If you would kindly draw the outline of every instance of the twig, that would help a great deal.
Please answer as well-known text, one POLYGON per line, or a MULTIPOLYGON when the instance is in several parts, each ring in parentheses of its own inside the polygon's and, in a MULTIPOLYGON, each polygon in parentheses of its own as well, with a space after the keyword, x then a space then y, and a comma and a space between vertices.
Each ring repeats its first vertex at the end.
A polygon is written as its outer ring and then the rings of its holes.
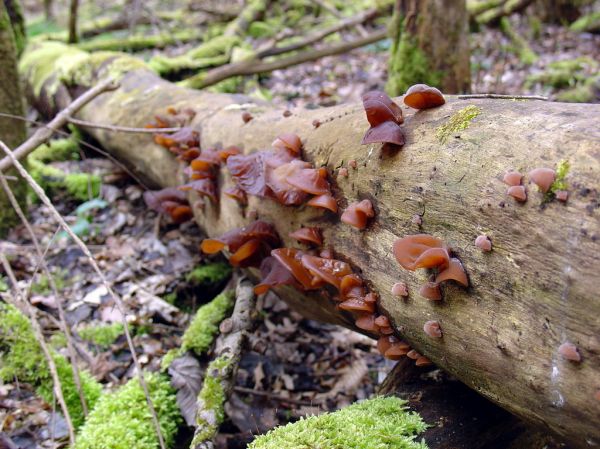
POLYGON ((29 174, 18 160, 14 153, 0 140, 0 147, 7 155, 12 163, 19 173, 28 183, 40 199, 48 208, 56 220, 82 251, 88 260, 94 270, 99 277, 102 284, 106 288, 120 313, 125 333, 126 338, 138 376, 140 384, 144 391, 146 399, 153 421, 161 449, 166 449, 166 447, 156 412, 137 356, 126 317, 125 306, 122 300, 114 291, 98 265, 95 259, 85 244, 73 231, 56 209, 41 187, 37 183, 29 174))
POLYGON ((99 124, 94 123, 78 119, 72 117, 68 117, 67 121, 78 126, 100 129, 110 130, 115 132, 136 133, 151 133, 149 134, 164 133, 176 132, 181 129, 180 127, 168 128, 143 128, 127 127, 115 125, 99 124))
POLYGON ((360 24, 377 16, 379 11, 376 9, 370 9, 363 12, 354 17, 347 18, 329 27, 319 30, 297 42, 283 47, 273 47, 257 52, 257 57, 261 59, 265 57, 277 55, 297 50, 319 41, 330 35, 343 29, 351 27, 360 24))
POLYGON ((76 353, 73 344, 69 325, 67 324, 66 317, 59 292, 53 277, 46 262, 44 253, 42 251, 37 238, 30 224, 22 210, 13 192, 1 171, 0 173, 0 182, 12 206, 22 222, 29 234, 38 257, 38 263, 42 268, 48 280, 51 290, 55 297, 58 310, 60 327, 66 336, 67 343, 67 347, 71 361, 71 366, 73 374, 73 378, 81 403, 84 416, 88 415, 88 409, 81 383, 79 369, 77 365, 76 353))
MULTIPOLYGON (((102 82, 93 87, 79 97, 63 110, 55 116, 55 117, 45 128, 40 128, 30 137, 25 142, 15 149, 14 156, 17 160, 24 157, 50 138, 54 132, 61 128, 68 122, 68 118, 96 97, 104 92, 116 89, 119 86, 110 79, 102 82)), ((12 163, 10 158, 6 157, 0 160, 0 171, 4 171, 11 167, 12 163)))
POLYGON ((44 338, 35 310, 26 298, 22 296, 18 286, 16 278, 8 261, 4 253, 0 253, 0 261, 13 286, 15 293, 14 297, 15 301, 10 303, 18 308, 16 302, 21 302, 30 318, 33 331, 39 343, 49 368, 53 382, 53 388, 60 405, 68 428, 70 445, 73 447, 75 444, 75 431, 62 391, 62 387, 61 383, 54 360, 44 338))
MULTIPOLYGON (((124 171, 140 185, 148 190, 148 186, 126 166, 111 154, 83 140, 75 139, 79 145, 81 145, 109 159, 124 171)), ((33 120, 17 115, 0 112, 0 117, 7 117, 20 120, 43 127, 49 128, 48 124, 39 121, 33 120)), ((61 129, 56 129, 55 132, 60 135, 68 137, 73 135, 61 129)), ((16 180, 16 177, 5 176, 7 179, 16 180)))
POLYGON ((486 93, 484 94, 476 94, 458 95, 457 98, 460 99, 483 99, 487 98, 494 99, 504 99, 527 100, 535 100, 548 101, 549 99, 548 97, 535 95, 510 95, 500 94, 486 93))
MULTIPOLYGON (((226 356, 228 360, 225 367, 213 373, 207 373, 206 376, 217 377, 226 396, 231 392, 244 343, 253 323, 252 315, 256 304, 256 297, 254 293, 252 283, 246 279, 241 279, 238 283, 236 290, 236 300, 233 312, 228 322, 229 332, 221 334, 217 339, 215 351, 215 358, 226 356)), ((197 426, 194 432, 194 437, 189 449, 210 449, 214 447, 212 441, 219 426, 214 424, 214 410, 208 409, 199 395, 196 417, 197 426)))
POLYGON ((266 62, 253 59, 225 65, 194 76, 181 82, 183 86, 201 89, 233 76, 244 75, 251 75, 286 68, 295 65, 314 60, 327 56, 344 53, 349 51, 378 41, 384 39, 387 35, 387 29, 382 29, 372 33, 366 37, 357 39, 349 42, 342 42, 321 49, 302 52, 286 57, 266 62))
MULTIPOLYGON (((342 13, 333 6, 328 3, 324 0, 314 0, 312 1, 321 7, 326 10, 335 17, 339 19, 343 19, 342 13)), ((367 37, 368 33, 363 26, 359 23, 357 24, 357 28, 362 37, 367 37)))

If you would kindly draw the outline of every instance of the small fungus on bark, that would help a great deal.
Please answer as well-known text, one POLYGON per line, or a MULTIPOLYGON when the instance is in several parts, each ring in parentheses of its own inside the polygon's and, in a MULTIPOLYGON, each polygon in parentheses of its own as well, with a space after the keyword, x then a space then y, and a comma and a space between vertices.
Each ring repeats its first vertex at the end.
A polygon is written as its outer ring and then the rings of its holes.
POLYGON ((442 336, 442 331, 439 322, 434 320, 430 320, 432 321, 427 321, 424 325, 423 329, 425 333, 429 336, 433 338, 441 338, 442 336))
POLYGON ((366 227, 368 218, 374 217, 375 213, 371 201, 366 199, 359 202, 351 203, 341 216, 341 221, 354 227, 360 230, 364 229, 366 227))
POLYGON ((404 103, 408 106, 415 109, 427 109, 437 107, 442 105, 445 103, 445 99, 442 93, 437 88, 429 86, 425 84, 417 84, 410 87, 406 92, 403 99, 404 103))
POLYGON ((475 240, 475 245, 483 251, 488 252, 492 250, 492 243, 488 236, 484 235, 479 235, 475 240))
POLYGON ((302 243, 309 245, 313 244, 317 246, 321 246, 323 242, 322 234, 319 228, 315 227, 303 227, 289 234, 290 237, 302 243))
POLYGON ((541 192, 546 193, 554 182, 556 178, 556 171, 550 168, 537 168, 529 172, 528 175, 531 181, 535 183, 539 188, 541 192))
POLYGON ((503 181, 504 183, 510 186, 517 186, 521 184, 522 179, 523 175, 520 172, 516 171, 510 171, 504 174, 503 181))
POLYGON ((376 143, 389 143, 400 146, 404 144, 405 140, 401 129, 399 125, 404 122, 401 108, 385 93, 381 91, 371 91, 363 95, 362 100, 370 127, 365 134, 361 143, 363 144, 376 143))
POLYGON ((561 356, 566 359, 575 362, 581 362, 581 356, 578 351, 577 347, 572 343, 568 342, 564 342, 564 343, 560 345, 558 350, 561 356))
POLYGON ((405 297, 409 295, 408 288, 407 284, 403 282, 398 282, 393 285, 391 291, 392 295, 397 296, 405 297))
POLYGON ((520 185, 516 185, 518 186, 512 186, 507 190, 507 194, 512 197, 516 200, 520 202, 525 202, 527 199, 527 194, 524 186, 520 185))

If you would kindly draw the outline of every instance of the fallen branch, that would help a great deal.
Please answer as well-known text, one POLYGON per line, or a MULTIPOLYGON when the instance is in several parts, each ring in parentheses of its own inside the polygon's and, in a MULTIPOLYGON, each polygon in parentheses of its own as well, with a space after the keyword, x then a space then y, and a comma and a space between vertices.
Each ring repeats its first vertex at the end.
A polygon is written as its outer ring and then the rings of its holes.
POLYGON ((68 122, 78 126, 99 129, 103 129, 115 132, 123 132, 132 133, 149 134, 177 132, 181 129, 180 127, 168 128, 140 128, 128 127, 113 125, 96 124, 94 123, 82 120, 76 119, 72 117, 68 117, 67 120, 68 122))
MULTIPOLYGON (((56 117, 44 127, 39 129, 22 144, 11 153, 15 160, 19 160, 25 157, 39 146, 47 141, 52 135, 55 132, 61 128, 67 123, 69 118, 85 105, 102 93, 118 88, 118 84, 114 83, 113 80, 108 79, 98 84, 79 97, 63 110, 55 116, 56 117)), ((0 160, 0 172, 3 172, 12 166, 12 157, 7 156, 0 160)))
MULTIPOLYGON (((127 321, 125 306, 122 300, 114 291, 98 265, 95 259, 83 241, 75 233, 56 209, 44 191, 30 175, 19 161, 15 153, 12 151, 0 140, 0 146, 19 173, 24 178, 40 199, 49 209, 51 214, 82 251, 92 267, 109 293, 120 313, 123 326, 127 342, 140 383, 144 391, 155 429, 160 445, 161 449, 166 449, 158 418, 149 393, 148 387, 143 375, 142 369, 137 356, 127 321)), ((110 80, 97 86, 98 88, 102 87, 104 92, 109 86, 114 86, 110 80)), ((34 139, 37 133, 22 145, 27 145, 29 141, 34 139)), ((65 117, 69 115, 65 113, 65 117)))
POLYGON ((8 301, 19 310, 19 303, 22 305, 30 319, 33 330, 42 350, 50 371, 53 382, 53 390, 58 400, 66 422, 71 446, 75 446, 75 432, 73 424, 62 390, 62 386, 55 363, 45 339, 36 315, 36 311, 26 298, 22 295, 18 286, 17 281, 9 262, 4 253, 0 253, 0 261, 5 271, 13 286, 14 292, 14 301, 8 301))
POLYGON ((221 323, 220 328, 222 333, 217 339, 215 351, 215 358, 207 369, 204 384, 198 396, 196 419, 196 427, 190 449, 210 449, 214 447, 212 441, 218 430, 223 418, 223 406, 226 398, 233 387, 235 379, 235 374, 241 356, 242 348, 253 322, 252 315, 255 309, 256 301, 252 284, 248 279, 243 279, 238 282, 236 290, 236 300, 232 316, 221 323), (213 401, 216 397, 219 401, 213 401))
POLYGON ((182 86, 199 89, 207 87, 234 76, 243 76, 263 73, 285 68, 324 57, 348 52, 353 49, 368 45, 383 39, 387 36, 387 30, 381 29, 371 34, 366 37, 347 42, 338 43, 321 49, 308 51, 300 53, 287 57, 265 62, 252 59, 225 65, 194 76, 185 80, 180 83, 182 86))

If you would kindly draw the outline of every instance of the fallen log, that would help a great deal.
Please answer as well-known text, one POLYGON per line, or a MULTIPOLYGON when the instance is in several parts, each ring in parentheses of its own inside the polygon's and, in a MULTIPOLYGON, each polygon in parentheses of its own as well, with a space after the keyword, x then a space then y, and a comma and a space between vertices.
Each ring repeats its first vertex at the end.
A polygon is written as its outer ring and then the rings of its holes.
MULTIPOLYGON (((196 110, 192 126, 201 132, 202 147, 238 145, 246 152, 267 148, 278 133, 295 132, 303 139, 305 160, 328 169, 341 210, 357 199, 371 199, 377 215, 367 230, 359 232, 340 222, 339 217, 310 207, 283 207, 272 201, 251 197, 246 210, 221 193, 218 203, 194 209, 196 222, 211 237, 250 222, 253 215, 275 224, 287 247, 293 244, 287 233, 304 225, 321 227, 327 244, 332 245, 337 257, 350 262, 380 296, 379 306, 410 345, 476 391, 515 414, 562 436, 575 448, 600 443, 600 333, 597 271, 600 264, 599 182, 600 178, 600 137, 597 127, 600 105, 554 103, 530 100, 453 98, 440 108, 417 112, 404 107, 406 144, 398 151, 383 150, 380 145, 359 145, 368 125, 362 105, 353 104, 315 110, 293 110, 291 115, 266 104, 258 104, 243 96, 214 94, 186 89, 163 80, 127 55, 86 58, 82 51, 55 47, 30 49, 21 67, 33 102, 43 109, 61 109, 69 96, 109 75, 118 76, 122 88, 91 101, 76 117, 93 123, 143 127, 169 106, 196 110), (428 274, 403 270, 392 255, 392 244, 398 237, 424 232, 443 239, 457 252, 469 275, 470 288, 444 287, 444 301, 428 301, 416 294, 428 274), (541 166, 554 167, 564 160, 571 166, 565 179, 570 195, 566 204, 552 200, 528 186, 529 200, 522 205, 507 196, 503 176, 509 168, 525 172, 541 166), (558 348, 566 340, 576 345, 582 361, 578 363, 561 358, 558 348), (432 339, 423 332, 424 322, 434 319, 442 325, 443 339, 432 339), (401 280, 407 283, 411 294, 405 301, 391 295, 391 286, 401 280), (477 236, 484 233, 492 239, 493 251, 484 254, 473 242, 477 236), (358 162, 347 178, 334 175, 351 160, 358 162), (241 111, 249 111, 255 118, 244 124, 241 111), (58 69, 69 66, 80 76, 71 76, 58 69), (79 63, 67 65, 64 58, 79 58, 79 63), (419 215, 423 224, 413 223, 412 216, 419 215)), ((89 133, 149 184, 158 187, 179 185, 182 181, 181 167, 170 153, 153 143, 150 136, 88 128, 89 133)), ((320 294, 304 295, 287 288, 277 290, 283 299, 307 317, 354 327, 352 318, 320 294)), ((233 184, 225 168, 219 178, 219 192, 233 184)))

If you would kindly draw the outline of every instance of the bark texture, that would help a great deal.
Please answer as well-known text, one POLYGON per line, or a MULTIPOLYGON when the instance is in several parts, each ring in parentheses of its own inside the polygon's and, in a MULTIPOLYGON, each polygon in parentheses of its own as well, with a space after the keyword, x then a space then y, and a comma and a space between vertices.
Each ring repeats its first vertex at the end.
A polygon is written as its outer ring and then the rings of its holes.
POLYGON ((445 92, 454 94, 468 92, 470 88, 470 54, 468 42, 468 16, 465 0, 397 0, 391 27, 392 35, 392 44, 389 64, 387 90, 392 95, 402 95, 412 84, 423 83, 437 86, 445 92))
MULTIPOLYGON (((24 111, 17 66, 17 50, 15 42, 15 34, 12 28, 10 19, 4 2, 0 1, 0 61, 3 61, 0 65, 0 112, 16 115, 23 116, 24 111)), ((25 121, 4 117, 0 117, 0 139, 13 148, 18 145, 25 139, 25 121)), ((4 235, 19 220, 15 212, 12 208, 3 190, 0 188, 0 236, 4 235)), ((25 184, 12 182, 11 186, 19 202, 25 202, 25 184)))
MULTIPOLYGON (((268 200, 251 197, 246 210, 222 194, 219 203, 194 210, 198 224, 210 237, 249 222, 248 211, 255 210, 259 218, 274 223, 287 246, 293 245, 287 234, 303 225, 322 227, 326 243, 334 246, 336 257, 349 261, 380 296, 379 309, 389 316, 397 331, 415 348, 475 390, 511 412, 554 431, 576 448, 600 443, 600 401, 594 396, 600 388, 600 333, 597 271, 600 264, 599 182, 600 178, 600 135, 597 127, 600 105, 575 104, 489 99, 449 100, 445 106, 419 113, 404 107, 406 144, 399 152, 384 151, 379 145, 360 146, 360 141, 368 126, 362 105, 352 104, 317 110, 294 110, 289 118, 269 105, 253 103, 245 97, 200 92, 181 88, 140 67, 123 75, 120 90, 101 96, 80 111, 78 118, 98 123, 143 127, 168 107, 192 107, 197 113, 192 125, 201 132, 202 147, 238 145, 248 152, 269 147, 274 137, 283 132, 295 132, 303 139, 305 159, 329 169, 340 208, 357 199, 369 198, 376 208, 376 217, 365 231, 359 232, 341 223, 338 216, 307 207, 284 207, 268 200), (444 286, 444 301, 429 302, 416 293, 427 278, 425 271, 409 272, 399 267, 390 250, 395 239, 420 232, 443 238, 456 252, 467 269, 471 287, 444 286), (529 201, 519 205, 506 195, 502 175, 511 168, 525 173, 540 166, 553 167, 566 160, 571 166, 566 178, 570 195, 568 203, 546 202, 535 187, 528 187, 529 201), (565 340, 576 344, 583 360, 578 364, 560 357, 558 348, 565 340), (443 331, 443 339, 432 339, 423 332, 424 322, 438 319, 443 331), (393 284, 401 280, 409 285, 410 297, 403 301, 389 294, 393 284), (494 245, 492 253, 482 253, 473 243, 480 233, 489 235, 494 245), (336 169, 355 159, 358 164, 348 178, 335 178, 336 169), (240 111, 249 110, 255 118, 245 125, 240 111), (422 214, 423 222, 420 228, 411 221, 414 214, 422 214), (315 119, 322 123, 317 129, 312 124, 315 119)), ((153 144, 150 136, 90 130, 101 144, 154 186, 178 185, 182 168, 167 151, 153 144)), ((322 295, 304 296, 292 290, 282 289, 279 294, 304 315, 353 327, 351 317, 340 312, 322 295)), ((25 74, 33 85, 40 83, 34 61, 25 74)), ((233 182, 224 168, 219 178, 220 192, 233 182)), ((93 70, 90 83, 109 71, 105 61, 101 70, 93 70)), ((38 92, 45 104, 50 95, 38 92)), ((125 55, 119 65, 127 66, 125 55)), ((50 63, 61 64, 55 57, 50 63)))

